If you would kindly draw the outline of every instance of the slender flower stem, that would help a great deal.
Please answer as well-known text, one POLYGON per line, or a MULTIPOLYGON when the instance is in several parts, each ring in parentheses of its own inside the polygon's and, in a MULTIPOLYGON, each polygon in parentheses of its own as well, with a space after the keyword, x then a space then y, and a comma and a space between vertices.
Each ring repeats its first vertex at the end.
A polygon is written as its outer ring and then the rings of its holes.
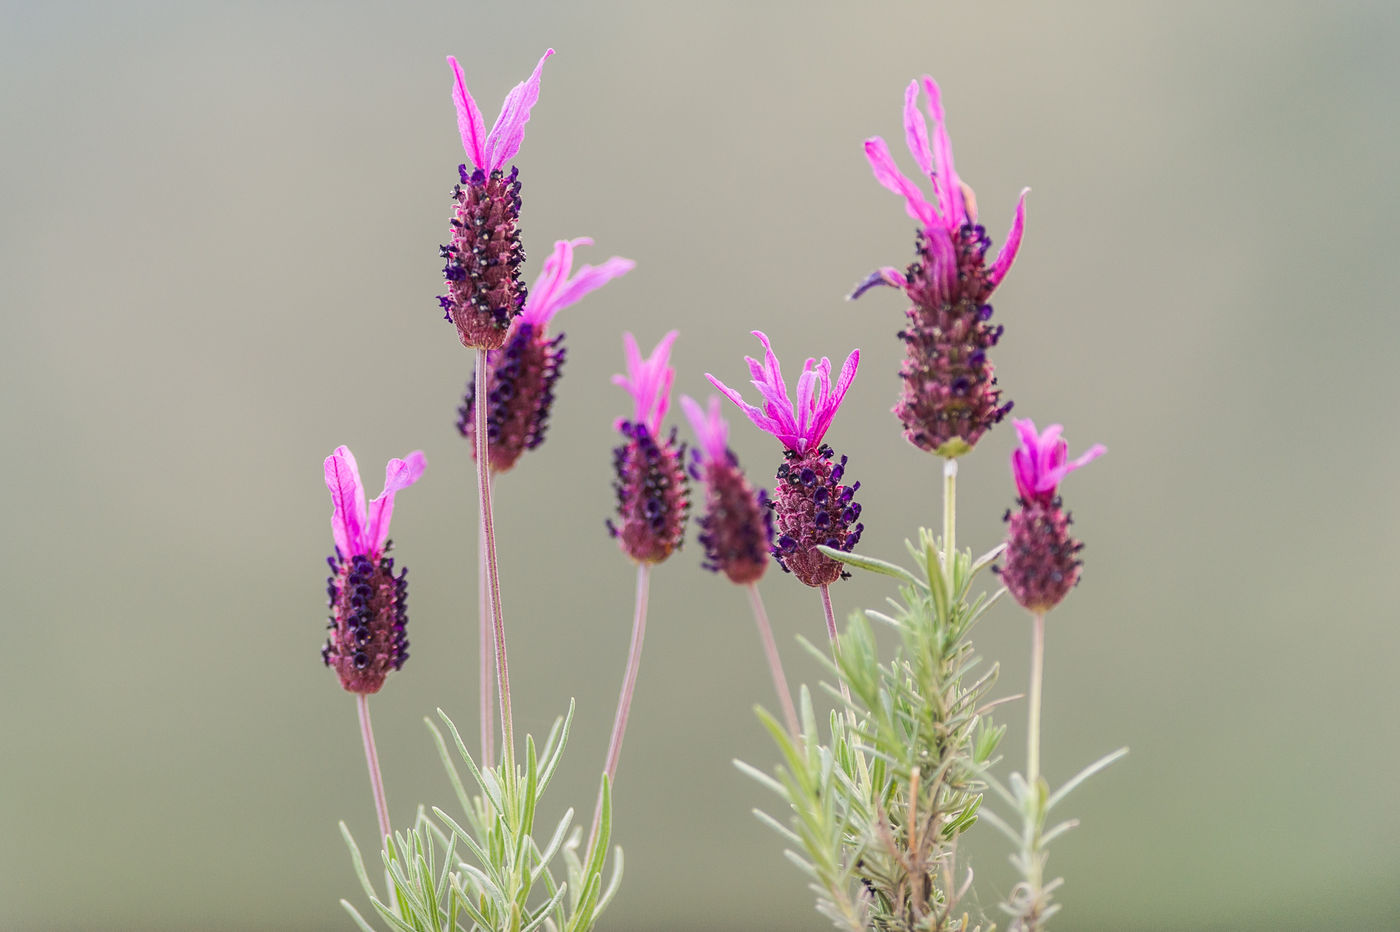
POLYGON ((380 832, 381 847, 386 837, 392 832, 388 815, 386 798, 375 744, 366 694, 356 694, 359 719, 380 832))
POLYGON ((945 576, 947 580, 950 598, 953 594, 953 571, 956 552, 956 481, 958 470, 957 459, 947 458, 944 465, 944 512, 943 516, 945 576))
POLYGON ((1044 649, 1044 612, 1035 612, 1033 616, 1033 638, 1030 680, 1029 705, 1027 782, 1033 791, 1040 777, 1040 736, 1041 704, 1043 681, 1044 649))
POLYGON ((486 412, 488 350, 478 347, 475 384, 476 441, 477 467, 482 535, 485 543, 485 562, 497 667, 502 735, 503 764, 507 772, 513 772, 514 765, 513 730, 506 642, 502 611, 491 499, 491 487, 486 412))
POLYGON ((491 615, 488 588, 486 550, 484 524, 478 523, 478 612, 480 723, 482 764, 486 769, 494 766, 495 709, 493 696, 495 685, 491 615))
POLYGON ((834 652, 839 649, 839 637, 829 591, 829 585, 824 584, 820 587, 820 591, 829 638, 834 652))
POLYGON ((800 725, 783 670, 780 657, 763 602, 756 583, 751 583, 747 586, 755 619, 768 661, 776 692, 783 709, 784 717, 790 734, 794 735, 800 734, 800 725))
MULTIPOLYGON (((624 677, 604 768, 610 786, 614 783, 639 668, 646 623, 649 588, 650 563, 638 563, 633 630, 624 677)), ((603 800, 601 787, 586 851, 591 851, 600 827, 603 800)))

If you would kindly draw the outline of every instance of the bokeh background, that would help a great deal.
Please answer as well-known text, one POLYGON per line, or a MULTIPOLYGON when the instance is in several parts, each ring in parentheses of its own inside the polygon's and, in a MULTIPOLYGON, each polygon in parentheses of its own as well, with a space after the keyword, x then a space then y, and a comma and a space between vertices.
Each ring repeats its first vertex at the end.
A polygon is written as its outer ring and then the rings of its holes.
MULTIPOLYGON (((519 727, 541 734, 574 696, 580 711, 554 803, 590 809, 629 635, 633 572, 605 533, 622 330, 649 344, 676 327, 677 392, 705 393, 704 371, 742 384, 751 328, 765 328, 789 362, 862 348, 862 371, 829 437, 863 483, 867 552, 897 558, 918 524, 938 521, 937 462, 902 442, 893 418, 902 298, 879 291, 852 305, 841 297, 871 267, 908 261, 913 224, 866 168, 860 141, 882 133, 909 171, 899 122, 904 85, 926 71, 942 82, 959 166, 999 244, 1021 186, 1032 186, 1025 246, 996 303, 1007 332, 994 361, 1019 415, 1064 422, 1074 453, 1098 440, 1111 452, 1064 487, 1087 548, 1086 580, 1049 622, 1045 766, 1052 781, 1124 743, 1133 752, 1071 803, 1083 826, 1056 846, 1050 866, 1066 877, 1062 929, 1393 929, 1400 922, 1395 569, 1400 553, 1396 236, 1400 9, 1390 2, 743 3, 8 3, 0 7, 0 298, 4 508, 0 779, 0 927, 18 929, 347 929, 338 898, 362 902, 335 824, 343 817, 363 842, 375 829, 352 701, 319 664, 329 507, 320 460, 342 442, 357 452, 375 494, 384 459, 422 447, 431 463, 422 483, 400 496, 393 534, 412 577, 412 660, 372 702, 395 821, 450 796, 421 719, 440 705, 474 730, 473 473, 453 420, 472 362, 435 306, 459 145, 443 55, 457 54, 488 119, 548 45, 555 48, 521 154, 530 281, 553 239, 591 234, 599 244, 581 259, 632 256, 637 271, 559 317, 571 351, 548 443, 497 484, 501 557, 519 727)), ((772 801, 730 762, 775 757, 751 711, 770 691, 743 593, 700 571, 694 542, 656 573, 645 657, 618 789, 627 878, 604 929, 822 929, 802 882, 750 810, 772 801)), ((992 547, 1011 499, 1006 425, 962 463, 960 543, 992 547)), ((818 675, 794 639, 822 634, 818 596, 775 571, 763 586, 794 680, 818 675)), ((1006 603, 979 629, 979 650, 1002 664, 1002 695, 1025 689, 1028 622, 1006 603)), ((992 913, 1012 881, 1001 840, 987 829, 970 840, 980 902, 992 913)), ((774 442, 736 421, 733 446, 758 477, 778 463, 774 442)), ((834 590, 839 613, 884 600, 879 580, 855 579, 834 590)), ((1007 709, 1006 767, 1023 767, 1023 706, 1007 709)))

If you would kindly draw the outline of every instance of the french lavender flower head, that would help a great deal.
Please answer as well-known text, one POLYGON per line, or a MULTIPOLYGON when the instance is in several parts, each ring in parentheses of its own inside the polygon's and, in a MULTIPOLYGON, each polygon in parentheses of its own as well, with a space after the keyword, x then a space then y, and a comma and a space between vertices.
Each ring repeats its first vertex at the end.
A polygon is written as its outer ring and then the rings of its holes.
MULTIPOLYGON (((558 311, 634 268, 634 261, 614 256, 599 266, 584 265, 572 276, 573 251, 579 245, 592 245, 593 239, 585 237, 557 241, 528 297, 524 309, 511 326, 504 347, 488 351, 487 397, 489 406, 486 417, 491 471, 500 474, 512 468, 524 451, 542 444, 556 386, 566 354, 562 342, 564 334, 547 337, 547 326, 558 311)), ((475 378, 469 381, 457 425, 462 436, 472 440, 475 453, 475 378)))
POLYGON ((1002 401, 987 351, 997 343, 1004 328, 989 324, 993 309, 988 300, 1013 264, 1022 238, 1027 189, 1023 190, 1005 243, 990 266, 985 259, 991 241, 978 221, 974 193, 956 174, 938 86, 930 76, 911 82, 905 94, 904 123, 908 146, 924 176, 929 178, 935 196, 932 202, 896 165, 885 141, 878 136, 865 141, 865 151, 878 183, 905 198, 907 213, 918 222, 914 260, 904 272, 891 267, 880 268, 855 289, 852 299, 879 284, 903 288, 913 305, 906 311, 908 326, 898 334, 907 347, 900 373, 905 385, 894 411, 903 424, 905 438, 919 448, 949 458, 968 452, 986 431, 1003 419, 1013 405, 1002 401), (917 102, 921 82, 933 128, 932 138, 917 102))
POLYGON ((364 695, 377 693, 389 671, 401 669, 408 656, 406 630, 407 568, 394 575, 394 558, 386 556, 391 546, 388 536, 396 492, 416 483, 427 465, 422 451, 413 452, 405 459, 391 459, 386 466, 384 491, 366 507, 365 494, 355 459, 348 448, 340 445, 324 463, 324 475, 333 500, 332 527, 336 553, 327 559, 332 571, 327 590, 331 610, 328 639, 321 652, 324 664, 335 669, 345 690, 364 695))
POLYGON ((634 402, 634 420, 620 419, 614 424, 627 441, 614 450, 615 490, 617 498, 617 522, 607 520, 608 531, 632 559, 640 563, 660 562, 681 546, 690 502, 684 466, 685 443, 678 442, 675 427, 664 440, 660 438, 661 424, 668 410, 673 371, 669 364, 669 352, 678 332, 672 330, 662 338, 650 356, 643 360, 633 334, 624 333, 627 375, 614 375, 611 381, 631 394, 634 402))
POLYGON ((771 551, 781 567, 809 586, 821 587, 847 575, 840 564, 815 549, 821 545, 849 552, 859 540, 864 526, 858 521, 862 508, 853 498, 861 483, 843 485, 847 456, 833 462, 833 450, 821 442, 856 373, 860 351, 852 351, 833 385, 830 360, 824 356, 819 363, 809 357, 796 385, 796 401, 790 399, 778 360, 765 333, 753 331, 766 350, 763 364, 746 356, 754 384, 763 399, 762 409, 746 403, 738 393, 707 372, 710 382, 744 411, 753 423, 783 443, 785 462, 778 468, 771 506, 776 518, 778 536, 771 551))
POLYGON ((698 444, 692 449, 691 478, 704 483, 706 494, 705 514, 699 521, 701 532, 698 539, 705 548, 704 568, 714 572, 723 572, 734 584, 745 585, 758 581, 766 569, 773 536, 772 515, 766 491, 752 488, 727 442, 728 425, 721 415, 719 398, 711 395, 707 410, 689 396, 682 396, 681 404, 695 432, 698 444))
POLYGON ((1021 445, 1011 456, 1012 473, 1019 493, 1020 510, 1014 514, 1008 510, 1009 531, 1004 566, 996 569, 1010 593, 1025 609, 1040 614, 1055 607, 1079 580, 1082 563, 1077 556, 1083 545, 1069 535, 1070 515, 1064 511, 1058 493, 1058 483, 1070 472, 1081 467, 1107 451, 1097 443, 1075 460, 1067 462, 1067 443, 1061 437, 1062 425, 1052 424, 1041 435, 1032 420, 1014 420, 1014 425, 1020 436, 1021 445))
POLYGON ((483 118, 465 83, 461 68, 453 56, 446 58, 454 74, 453 98, 463 145, 469 161, 459 166, 460 183, 452 189, 455 202, 451 241, 440 248, 448 294, 438 299, 447 319, 454 323, 464 347, 497 349, 504 345, 511 322, 525 306, 526 290, 519 273, 524 257, 518 227, 521 202, 517 168, 505 173, 504 166, 518 153, 530 112, 538 98, 542 66, 553 50, 546 50, 529 79, 511 90, 489 135, 485 130, 483 118))

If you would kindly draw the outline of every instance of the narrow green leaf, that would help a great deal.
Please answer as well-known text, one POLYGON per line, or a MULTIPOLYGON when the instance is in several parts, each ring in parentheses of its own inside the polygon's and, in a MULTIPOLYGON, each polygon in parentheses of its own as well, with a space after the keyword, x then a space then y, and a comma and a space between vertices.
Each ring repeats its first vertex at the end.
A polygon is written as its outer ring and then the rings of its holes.
POLYGON ((842 551, 820 544, 817 549, 831 559, 872 572, 902 580, 914 585, 919 585, 920 581, 905 569, 895 564, 867 556, 842 551))
POLYGON ((360 850, 344 821, 340 821, 339 825, 342 836, 350 852, 354 871, 368 897, 373 898, 378 894, 369 879, 360 850))
POLYGON ((358 911, 346 899, 341 899, 340 902, 343 908, 350 914, 352 918, 363 932, 376 932, 376 930, 366 922, 358 911))
POLYGON ((1048 811, 1086 780, 1128 754, 1128 748, 1124 747, 1108 754, 1086 767, 1064 784, 1061 788, 1048 798, 1044 808, 1048 811))

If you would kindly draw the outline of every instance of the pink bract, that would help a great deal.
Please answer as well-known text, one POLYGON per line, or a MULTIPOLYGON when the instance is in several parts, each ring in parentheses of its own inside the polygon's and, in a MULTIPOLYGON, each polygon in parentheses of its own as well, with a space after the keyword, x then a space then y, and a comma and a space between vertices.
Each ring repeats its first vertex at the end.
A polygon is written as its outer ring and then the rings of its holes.
POLYGON ((573 254, 575 247, 594 244, 589 236, 555 242, 553 252, 545 261, 541 272, 530 291, 525 308, 517 320, 533 325, 539 334, 559 310, 574 303, 611 280, 627 273, 635 267, 635 261, 616 256, 612 257, 599 266, 582 265, 576 273, 572 273, 573 254))
MULTIPOLYGON (((971 190, 956 173, 938 85, 929 75, 911 82, 905 93, 904 122, 907 145, 921 171, 931 182, 934 198, 931 202, 919 187, 899 170, 883 137, 872 137, 865 142, 865 152, 877 181, 883 186, 905 198, 907 212, 927 231, 942 230, 944 241, 964 225, 977 223, 976 201, 971 190), (920 86, 927 96, 927 110, 934 127, 931 135, 923 113, 917 108, 920 86)), ((1025 199, 1029 189, 1024 189, 1021 194, 1010 231, 988 274, 988 281, 993 286, 999 284, 1013 263, 1021 242, 1025 216, 1025 199)))
POLYGON ((790 399, 778 360, 765 333, 752 331, 764 346, 765 356, 762 364, 746 356, 753 382, 763 399, 762 409, 746 403, 739 392, 729 388, 711 374, 705 374, 710 382, 741 409, 757 427, 771 434, 791 450, 801 454, 819 445, 855 376, 859 361, 859 350, 853 350, 844 363, 837 381, 832 384, 830 359, 824 356, 819 363, 809 357, 796 384, 796 401, 790 399))
POLYGON ((661 424, 669 408, 670 393, 674 372, 669 363, 669 352, 679 332, 674 330, 663 336, 649 357, 643 360, 634 336, 629 331, 623 335, 627 369, 626 375, 614 375, 611 381, 631 394, 634 401, 634 423, 644 426, 655 439, 659 434, 661 424))
POLYGON ((516 86, 507 94, 500 113, 489 134, 485 132, 483 116, 467 87, 461 68, 454 56, 448 56, 447 60, 454 74, 453 99, 464 149, 474 165, 488 173, 499 169, 518 153, 523 137, 524 126, 528 122, 531 109, 538 99, 543 64, 555 51, 549 48, 540 59, 530 78, 516 86))
POLYGON ((695 433, 698 443, 698 447, 705 461, 725 463, 728 458, 728 425, 721 413, 721 403, 719 397, 713 395, 708 400, 706 409, 689 396, 681 396, 681 405, 695 433))
POLYGON ((366 507, 365 492, 354 456, 348 447, 341 445, 324 462, 325 482, 332 495, 333 506, 332 527, 335 545, 345 560, 357 555, 366 555, 376 558, 383 552, 388 536, 396 492, 411 486, 422 476, 427 461, 422 451, 415 451, 404 459, 390 459, 386 467, 384 491, 366 507))
POLYGON ((1057 495, 1057 486, 1065 476, 1105 453, 1107 448, 1096 443, 1077 459, 1067 462, 1068 443, 1061 438, 1062 424, 1051 424, 1040 434, 1032 420, 1012 420, 1021 440, 1021 446, 1013 452, 1011 457, 1012 473, 1021 498, 1028 504, 1034 501, 1050 504, 1057 495))

